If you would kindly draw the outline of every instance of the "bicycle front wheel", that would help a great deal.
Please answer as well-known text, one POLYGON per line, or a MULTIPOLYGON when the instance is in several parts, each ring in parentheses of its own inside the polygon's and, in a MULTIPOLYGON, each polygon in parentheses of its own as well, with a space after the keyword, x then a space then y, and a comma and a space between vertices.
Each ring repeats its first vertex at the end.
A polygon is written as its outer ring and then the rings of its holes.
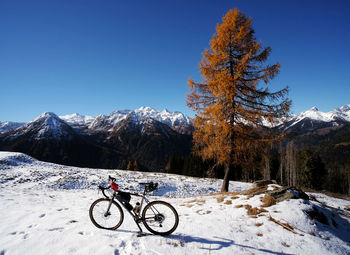
POLYGON ((178 213, 173 206, 166 202, 162 201, 153 201, 147 205, 144 209, 142 213, 142 219, 145 227, 152 233, 158 235, 168 235, 172 233, 177 228, 179 221, 178 213))
POLYGON ((90 205, 89 215, 92 222, 96 227, 104 229, 113 230, 117 229, 122 223, 124 218, 124 215, 122 209, 119 204, 114 201, 112 201, 112 203, 108 211, 108 208, 110 203, 110 199, 102 198, 101 198, 92 203, 91 207, 90 205))

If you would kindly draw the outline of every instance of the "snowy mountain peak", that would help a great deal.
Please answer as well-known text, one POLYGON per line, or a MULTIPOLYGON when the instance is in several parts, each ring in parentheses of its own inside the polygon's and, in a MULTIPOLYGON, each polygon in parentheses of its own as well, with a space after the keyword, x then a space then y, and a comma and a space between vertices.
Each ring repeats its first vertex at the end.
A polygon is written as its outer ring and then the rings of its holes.
POLYGON ((78 124, 83 125, 83 124, 87 125, 89 129, 94 130, 107 130, 112 131, 114 126, 118 125, 122 121, 128 119, 134 123, 140 125, 147 123, 151 121, 157 121, 167 125, 173 128, 182 125, 192 125, 191 119, 187 116, 182 113, 178 112, 172 112, 166 109, 159 111, 151 107, 143 106, 134 110, 117 110, 108 115, 99 115, 95 117, 76 115, 73 114, 60 117, 70 124, 74 125, 78 124))
POLYGON ((134 110, 135 112, 139 112, 148 113, 157 112, 157 110, 155 110, 155 109, 151 107, 142 106, 139 108, 134 110))
POLYGON ((55 113, 49 112, 45 112, 38 117, 32 121, 28 123, 21 128, 20 127, 18 136, 19 135, 26 133, 35 133, 34 138, 36 139, 40 139, 44 137, 57 139, 62 135, 66 136, 70 136, 68 131, 70 127, 66 122, 58 117, 55 113))
POLYGON ((339 110, 343 112, 347 112, 350 111, 350 104, 348 105, 346 105, 339 108, 339 110))
POLYGON ((324 121, 328 122, 331 121, 331 117, 330 114, 322 112, 321 112, 315 107, 310 108, 312 109, 303 112, 297 116, 297 119, 301 120, 302 119, 307 118, 315 120, 324 121))
POLYGON ((51 112, 45 112, 43 113, 38 117, 33 121, 35 121, 39 119, 48 118, 59 118, 55 113, 51 112))
POLYGON ((67 123, 81 125, 87 125, 93 122, 94 121, 94 117, 90 116, 87 116, 81 115, 77 113, 74 113, 69 115, 59 116, 59 118, 60 118, 67 122, 67 123))
POLYGON ((338 121, 341 121, 350 122, 350 105, 346 105, 329 112, 325 112, 319 111, 316 107, 312 107, 312 108, 299 114, 300 115, 293 115, 287 120, 288 124, 288 125, 285 129, 285 130, 290 128, 294 126, 298 123, 305 120, 321 122, 326 122, 330 123, 335 126, 339 125, 338 121))
POLYGON ((313 107, 309 110, 303 112, 296 116, 296 120, 301 120, 307 118, 314 120, 326 122, 329 122, 341 119, 341 120, 350 121, 350 105, 346 105, 332 111, 328 112, 323 112, 319 111, 316 107, 313 107))

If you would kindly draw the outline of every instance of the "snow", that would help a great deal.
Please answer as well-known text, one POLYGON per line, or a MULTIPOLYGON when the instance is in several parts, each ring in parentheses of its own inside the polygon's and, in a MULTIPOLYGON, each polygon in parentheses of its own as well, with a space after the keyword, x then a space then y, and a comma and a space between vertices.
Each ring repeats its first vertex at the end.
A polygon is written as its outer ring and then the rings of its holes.
POLYGON ((26 123, 21 123, 5 121, 6 122, 0 122, 0 134, 3 133, 5 133, 9 131, 14 130, 18 128, 19 128, 25 124, 26 123))
POLYGON ((22 127, 16 135, 16 136, 21 135, 25 133, 35 129, 36 131, 35 139, 39 139, 43 137, 49 136, 56 139, 60 138, 60 136, 64 135, 68 135, 66 128, 68 125, 65 121, 61 120, 55 113, 49 112, 45 112, 38 117, 32 121, 28 123, 23 126, 22 127))
MULTIPOLYGON (((79 168, 41 162, 23 154, 10 152, 0 152, 0 212, 0 254, 186 254, 350 254, 350 231, 349 222, 350 212, 344 209, 350 202, 346 200, 336 199, 317 193, 312 193, 318 201, 310 201, 299 199, 286 200, 270 207, 263 208, 267 211, 251 216, 247 215, 247 206, 262 208, 261 195, 252 196, 235 193, 220 194, 221 180, 195 178, 159 173, 147 173, 119 170, 111 170, 79 168), (108 175, 115 176, 121 190, 142 191, 137 182, 155 181, 160 184, 159 190, 150 196, 150 200, 164 200, 172 204, 179 213, 180 220, 178 228, 169 236, 164 237, 152 235, 137 237, 138 228, 126 212, 124 221, 120 228, 114 231, 98 229, 90 222, 88 211, 91 203, 102 196, 96 189, 97 185, 106 182, 108 175), (330 224, 324 225, 309 217, 306 212, 315 208, 327 217, 330 224), (295 233, 287 230, 269 219, 271 217, 280 223, 287 223, 294 228, 295 233)), ((240 182, 230 182, 230 191, 241 191, 251 188, 253 184, 240 182)), ((269 189, 279 187, 270 184, 269 189)), ((136 204, 134 198, 131 203, 136 204)))
POLYGON ((60 116, 59 117, 59 118, 65 121, 70 124, 83 125, 87 125, 91 124, 94 120, 94 117, 90 116, 84 116, 77 113, 76 113, 68 115, 60 116))
MULTIPOLYGON (((117 110, 107 115, 99 114, 101 115, 95 116, 81 115, 77 113, 67 115, 59 116, 60 119, 73 126, 86 127, 91 130, 100 130, 98 129, 113 131, 113 127, 117 125, 122 121, 129 118, 136 124, 144 124, 153 120, 158 121, 171 127, 178 127, 182 125, 193 125, 191 118, 180 112, 172 112, 165 109, 162 112, 150 107, 143 106, 134 110, 117 110)), ((334 125, 339 125, 334 121, 342 120, 350 122, 350 104, 349 104, 328 112, 321 112, 315 107, 312 108, 297 115, 291 115, 287 118, 278 119, 272 123, 266 119, 262 119, 262 125, 269 127, 275 127, 289 121, 293 122, 287 127, 289 128, 301 121, 305 119, 308 119, 325 122, 334 122, 334 125)), ((0 133, 4 133, 11 130, 18 128, 24 124, 22 123, 0 122, 0 133)), ((53 113, 44 113, 32 122, 33 122, 43 117, 54 117, 56 120, 57 115, 53 113)), ((51 127, 59 125, 52 124, 54 125, 48 125, 51 127)), ((48 130, 43 130, 43 134, 48 130)))
POLYGON ((160 122, 166 124, 171 127, 181 125, 181 124, 192 125, 191 119, 187 116, 179 112, 171 112, 167 110, 159 111, 153 108, 144 106, 134 110, 117 110, 108 115, 99 115, 95 117, 87 116, 76 114, 61 116, 59 117, 71 124, 86 125, 91 129, 98 129, 107 126, 109 127, 109 131, 113 131, 112 127, 117 125, 122 121, 130 117, 133 122, 137 124, 141 124, 146 123, 150 120, 155 120, 160 122))
POLYGON ((328 113, 321 112, 315 107, 314 107, 309 110, 305 111, 298 115, 297 119, 300 120, 305 118, 309 118, 315 120, 328 122, 332 121, 332 116, 328 113))
MULTIPOLYGON (((288 121, 293 120, 293 122, 288 128, 296 124, 304 119, 308 119, 325 122, 331 122, 339 120, 343 120, 349 122, 350 122, 350 105, 346 105, 329 112, 323 112, 319 111, 316 107, 313 107, 309 110, 303 112, 298 115, 291 116, 290 120, 288 121)), ((334 124, 337 125, 337 123, 334 124)))

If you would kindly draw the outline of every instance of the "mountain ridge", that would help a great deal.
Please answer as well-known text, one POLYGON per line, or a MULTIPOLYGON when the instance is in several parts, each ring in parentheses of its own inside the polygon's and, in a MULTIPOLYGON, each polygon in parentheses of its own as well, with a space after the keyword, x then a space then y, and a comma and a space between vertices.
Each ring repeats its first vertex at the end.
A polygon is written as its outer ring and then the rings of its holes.
MULTIPOLYGON (((164 169, 170 157, 188 157, 192 148, 192 134, 194 129, 191 118, 179 112, 169 112, 168 110, 158 111, 150 107, 141 107, 134 110, 117 110, 107 115, 86 116, 75 113, 69 115, 59 116, 51 112, 44 113, 28 123, 21 125, 12 124, 12 129, 8 126, 5 132, 0 132, 0 150, 18 151, 28 154, 41 160, 62 164, 96 167, 125 169, 132 162, 136 162, 140 168, 145 170, 164 169)), ((341 144, 346 144, 350 142, 346 139, 350 124, 350 105, 346 105, 326 113, 322 112, 314 107, 297 115, 292 115, 284 122, 274 126, 280 132, 286 132, 288 139, 295 139, 299 145, 316 145, 334 138, 341 144)))
MULTIPOLYGON (((187 132, 180 129, 181 125, 189 126, 193 126, 193 123, 190 117, 178 111, 171 112, 166 109, 159 111, 151 107, 142 106, 142 107, 132 110, 116 110, 111 113, 106 115, 102 114, 96 116, 84 115, 77 113, 57 116, 74 128, 84 128, 90 130, 99 130, 100 128, 105 129, 108 125, 109 129, 107 131, 112 132, 114 126, 118 125, 118 123, 124 120, 129 116, 132 116, 133 121, 141 124, 146 122, 150 119, 153 119, 168 125, 181 133, 182 132, 187 132)), ((292 114, 285 119, 281 120, 278 120, 272 125, 263 120, 264 125, 272 127, 284 125, 283 129, 288 130, 301 121, 309 119, 313 121, 333 123, 336 125, 338 121, 350 122, 350 104, 340 107, 328 112, 319 111, 317 107, 313 107, 310 109, 297 114, 292 114)), ((19 128, 27 123, 6 121, 0 122, 0 134, 19 128)), ((48 114, 43 112, 38 118, 42 115, 48 114)))
POLYGON ((46 112, 21 127, 0 134, 0 150, 6 150, 23 152, 41 160, 57 163, 71 165, 110 168, 126 168, 129 162, 137 162, 139 168, 146 170, 164 168, 169 157, 173 155, 182 156, 189 154, 192 145, 191 138, 192 126, 189 118, 181 113, 165 111, 161 112, 149 107, 142 107, 134 110, 115 111, 108 115, 100 115, 93 117, 76 114, 60 117, 51 112, 46 112))

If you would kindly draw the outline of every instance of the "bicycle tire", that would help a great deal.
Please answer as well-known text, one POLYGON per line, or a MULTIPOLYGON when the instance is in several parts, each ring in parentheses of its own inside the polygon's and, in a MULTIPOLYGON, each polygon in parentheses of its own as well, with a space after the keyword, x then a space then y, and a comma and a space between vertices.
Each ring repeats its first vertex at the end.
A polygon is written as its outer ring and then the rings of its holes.
POLYGON ((168 235, 174 232, 178 225, 179 221, 178 213, 173 206, 166 202, 162 201, 153 201, 146 205, 142 213, 142 220, 145 227, 152 233, 158 235, 168 235), (168 224, 165 227, 164 224, 168 224))
POLYGON ((108 207, 108 205, 110 201, 110 199, 104 198, 100 198, 92 203, 89 210, 89 215, 90 219, 95 226, 99 228, 111 230, 114 230, 118 228, 122 223, 124 218, 124 214, 122 209, 120 205, 114 201, 112 203, 110 210, 110 214, 106 216, 105 214, 108 207), (111 221, 112 223, 111 224, 107 224, 107 220, 111 221), (119 217, 115 217, 116 221, 113 220, 113 216, 117 216, 119 217))

